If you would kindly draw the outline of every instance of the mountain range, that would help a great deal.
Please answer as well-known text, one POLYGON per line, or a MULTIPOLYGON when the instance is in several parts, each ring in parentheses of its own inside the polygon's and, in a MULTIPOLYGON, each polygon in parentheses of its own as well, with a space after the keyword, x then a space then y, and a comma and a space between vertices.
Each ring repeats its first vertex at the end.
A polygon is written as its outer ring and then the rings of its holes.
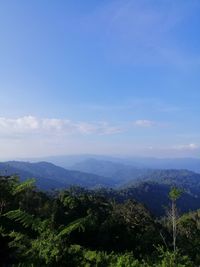
MULTIPOLYGON (((70 155, 52 156, 40 158, 24 159, 32 162, 45 161, 50 162, 61 167, 69 169, 73 169, 76 164, 82 163, 89 160, 96 160, 100 162, 104 161, 108 161, 114 163, 119 163, 131 166, 135 168, 156 169, 185 169, 196 172, 200 173, 200 158, 159 158, 147 157, 125 156, 124 157, 118 156, 97 155, 87 154, 83 154, 81 155, 70 155)), ((19 160, 24 160, 23 158, 19 160)))
POLYGON ((147 206, 150 211, 157 216, 163 215, 165 211, 164 207, 169 206, 169 201, 168 194, 172 186, 176 186, 183 189, 183 193, 182 197, 179 201, 180 211, 183 212, 200 208, 200 174, 184 169, 157 169, 137 167, 120 162, 101 159, 94 159, 88 158, 71 166, 73 169, 66 169, 48 162, 34 162, 16 161, 0 162, 0 175, 11 175, 15 174, 19 176, 22 181, 28 178, 35 178, 37 187, 43 190, 63 189, 72 186, 79 186, 88 189, 93 189, 102 191, 105 196, 111 198, 115 199, 120 202, 129 199, 135 199, 147 206))
POLYGON ((88 188, 107 187, 115 186, 115 182, 111 179, 93 174, 86 173, 78 171, 67 170, 63 168, 47 162, 42 162, 34 163, 18 161, 10 161, 6 162, 0 162, 0 170, 1 174, 12 175, 14 174, 19 175, 22 181, 28 178, 36 178, 36 185, 41 189, 47 190, 65 188, 73 185, 80 186, 88 188))

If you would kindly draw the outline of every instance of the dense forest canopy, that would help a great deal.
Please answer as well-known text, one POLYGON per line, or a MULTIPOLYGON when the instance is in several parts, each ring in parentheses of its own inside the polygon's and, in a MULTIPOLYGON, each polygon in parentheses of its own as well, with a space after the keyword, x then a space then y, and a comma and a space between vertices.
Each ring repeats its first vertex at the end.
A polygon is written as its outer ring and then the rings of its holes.
POLYGON ((121 201, 107 197, 98 190, 88 190, 78 187, 73 187, 65 190, 44 193, 36 188, 32 179, 21 183, 16 176, 0 176, 0 257, 2 266, 114 266, 150 266, 189 266, 198 266, 200 262, 200 211, 189 213, 177 217, 177 250, 173 252, 171 219, 166 216, 159 219, 154 216, 140 203, 134 200, 125 199, 121 201))

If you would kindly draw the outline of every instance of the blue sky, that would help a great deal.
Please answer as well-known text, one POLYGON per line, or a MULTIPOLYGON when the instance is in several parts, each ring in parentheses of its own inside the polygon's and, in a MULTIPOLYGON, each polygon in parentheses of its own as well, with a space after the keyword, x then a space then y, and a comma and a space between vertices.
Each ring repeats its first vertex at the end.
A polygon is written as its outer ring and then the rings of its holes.
POLYGON ((200 107, 200 73, 200 2, 193 0, 120 0, 53 1, 49 0, 21 1, 0 1, 0 146, 3 157, 22 157, 85 153, 171 157, 200 156, 200 125, 199 121, 200 107))

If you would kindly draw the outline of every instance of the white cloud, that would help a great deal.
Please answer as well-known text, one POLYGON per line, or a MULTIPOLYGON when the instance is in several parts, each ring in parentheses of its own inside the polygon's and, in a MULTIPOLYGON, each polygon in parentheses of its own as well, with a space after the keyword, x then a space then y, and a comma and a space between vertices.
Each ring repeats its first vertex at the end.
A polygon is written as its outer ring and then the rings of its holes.
POLYGON ((38 120, 34 117, 30 116, 26 116, 24 117, 13 119, 2 117, 0 117, 0 130, 16 130, 14 131, 29 129, 37 129, 39 125, 38 124, 38 120))
POLYGON ((200 149, 200 145, 194 144, 196 143, 189 143, 191 144, 187 144, 174 146, 174 149, 183 150, 195 150, 200 149))
POLYGON ((135 126, 142 127, 148 127, 146 128, 151 127, 152 127, 156 125, 156 122, 149 120, 136 120, 134 123, 135 126))
POLYGON ((122 132, 122 129, 118 127, 111 126, 106 122, 99 122, 95 124, 88 123, 82 122, 76 124, 77 128, 80 133, 91 134, 91 133, 104 134, 113 134, 122 132))
POLYGON ((102 135, 115 134, 121 132, 121 128, 113 126, 106 122, 86 123, 88 122, 73 122, 69 120, 65 119, 45 118, 39 118, 32 116, 25 116, 18 118, 10 118, 0 117, 0 136, 2 137, 7 135, 11 138, 12 134, 14 139, 17 135, 22 135, 22 136, 30 134, 37 134, 37 133, 42 135, 47 134, 57 134, 61 135, 76 134, 93 134, 102 135))

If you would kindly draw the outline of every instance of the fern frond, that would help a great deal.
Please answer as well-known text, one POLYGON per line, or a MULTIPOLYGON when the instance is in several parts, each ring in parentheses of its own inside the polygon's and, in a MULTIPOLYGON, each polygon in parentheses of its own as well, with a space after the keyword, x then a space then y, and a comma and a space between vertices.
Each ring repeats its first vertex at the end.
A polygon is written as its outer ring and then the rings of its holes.
POLYGON ((15 195, 24 191, 28 189, 32 189, 33 188, 35 183, 35 179, 29 179, 21 183, 14 189, 13 194, 15 194, 15 195))
POLYGON ((59 232, 58 237, 62 237, 62 236, 71 234, 73 231, 77 230, 82 231, 80 230, 85 231, 86 224, 87 225, 88 225, 91 218, 89 217, 91 216, 86 216, 88 217, 81 218, 74 221, 65 227, 64 229, 59 232))
POLYGON ((27 213, 19 209, 17 210, 10 211, 3 215, 4 216, 10 219, 20 223, 26 228, 31 228, 36 231, 38 231, 39 227, 41 223, 40 219, 34 217, 34 216, 27 213))

